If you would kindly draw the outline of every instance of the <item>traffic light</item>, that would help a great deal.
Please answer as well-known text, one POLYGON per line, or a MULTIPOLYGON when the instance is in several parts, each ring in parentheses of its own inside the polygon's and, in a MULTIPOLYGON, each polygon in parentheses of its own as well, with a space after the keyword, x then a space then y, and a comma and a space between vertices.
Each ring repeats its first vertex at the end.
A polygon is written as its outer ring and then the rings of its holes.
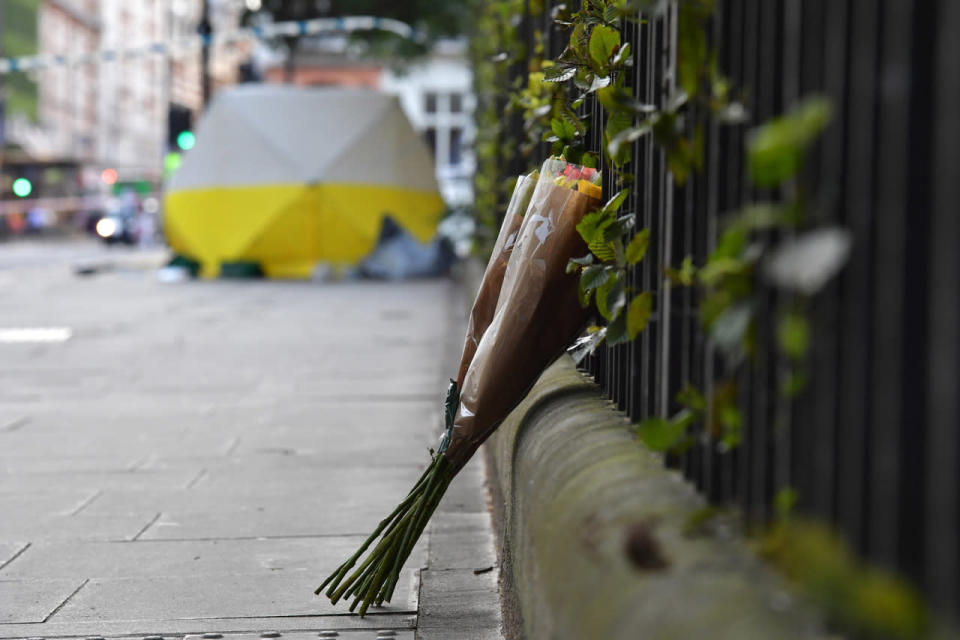
POLYGON ((33 189, 33 185, 29 179, 20 177, 22 178, 15 179, 12 185, 12 190, 15 195, 21 198, 24 198, 30 195, 33 189))
POLYGON ((179 105, 171 104, 168 113, 168 140, 167 138, 168 149, 172 151, 186 151, 193 147, 195 140, 195 136, 192 131, 192 112, 186 107, 179 105))
POLYGON ((192 131, 187 130, 181 132, 177 137, 176 141, 177 147, 184 151, 191 149, 195 144, 196 138, 192 131))

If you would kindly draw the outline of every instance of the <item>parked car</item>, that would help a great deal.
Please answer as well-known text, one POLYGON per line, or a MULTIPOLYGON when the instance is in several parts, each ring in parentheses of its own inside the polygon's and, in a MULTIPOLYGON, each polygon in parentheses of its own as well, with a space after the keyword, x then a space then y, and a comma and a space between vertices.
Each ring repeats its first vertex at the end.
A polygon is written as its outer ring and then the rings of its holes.
POLYGON ((137 243, 137 221, 133 211, 117 210, 103 214, 95 224, 95 233, 108 244, 122 243, 131 245, 137 243))

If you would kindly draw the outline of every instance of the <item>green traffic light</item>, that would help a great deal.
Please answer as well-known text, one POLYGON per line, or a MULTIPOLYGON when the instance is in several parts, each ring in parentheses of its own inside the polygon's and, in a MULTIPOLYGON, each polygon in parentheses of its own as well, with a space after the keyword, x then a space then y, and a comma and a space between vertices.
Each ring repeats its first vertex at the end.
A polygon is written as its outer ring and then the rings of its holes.
POLYGON ((188 150, 194 147, 196 140, 195 135, 190 131, 182 131, 177 137, 177 146, 184 151, 188 150))
POLYGON ((15 195, 22 198, 28 196, 32 191, 32 184, 27 178, 18 178, 13 182, 12 189, 15 195))
POLYGON ((182 161, 181 154, 176 152, 168 152, 164 159, 164 168, 165 172, 170 173, 178 169, 182 161))

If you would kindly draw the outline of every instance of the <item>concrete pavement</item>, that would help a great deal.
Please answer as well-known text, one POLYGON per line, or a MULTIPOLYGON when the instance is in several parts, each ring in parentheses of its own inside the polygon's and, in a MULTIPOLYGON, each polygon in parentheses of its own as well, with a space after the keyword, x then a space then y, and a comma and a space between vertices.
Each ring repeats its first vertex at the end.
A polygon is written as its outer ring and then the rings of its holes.
POLYGON ((313 588, 350 553, 419 476, 439 428, 441 399, 462 339, 463 300, 452 282, 382 283, 209 282, 159 283, 152 268, 161 255, 80 245, 0 245, 0 328, 69 328, 72 337, 64 341, 0 342, 0 638, 94 636, 179 638, 193 634, 230 637, 338 637, 356 640, 379 637, 443 639, 500 637, 496 570, 478 573, 496 564, 481 466, 473 463, 457 480, 408 566, 394 602, 361 620, 313 595, 313 588), (85 278, 72 273, 76 261, 111 263, 113 267, 85 278))

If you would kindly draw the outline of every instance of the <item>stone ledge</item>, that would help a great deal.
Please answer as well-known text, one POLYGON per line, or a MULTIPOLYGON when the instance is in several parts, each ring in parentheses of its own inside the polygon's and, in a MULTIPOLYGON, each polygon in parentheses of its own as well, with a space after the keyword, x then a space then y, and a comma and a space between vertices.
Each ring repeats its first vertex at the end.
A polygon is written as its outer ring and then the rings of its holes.
POLYGON ((608 639, 712 638, 749 639, 824 637, 816 616, 797 604, 781 584, 735 534, 690 537, 683 532, 687 521, 706 504, 680 474, 664 467, 661 457, 639 446, 623 415, 602 399, 596 386, 577 371, 566 356, 549 368, 524 400, 488 442, 487 450, 501 545, 501 575, 504 582, 507 637, 525 636, 531 640, 599 638, 608 639), (627 556, 628 532, 652 543, 639 545, 639 562, 658 568, 640 569, 627 556))

